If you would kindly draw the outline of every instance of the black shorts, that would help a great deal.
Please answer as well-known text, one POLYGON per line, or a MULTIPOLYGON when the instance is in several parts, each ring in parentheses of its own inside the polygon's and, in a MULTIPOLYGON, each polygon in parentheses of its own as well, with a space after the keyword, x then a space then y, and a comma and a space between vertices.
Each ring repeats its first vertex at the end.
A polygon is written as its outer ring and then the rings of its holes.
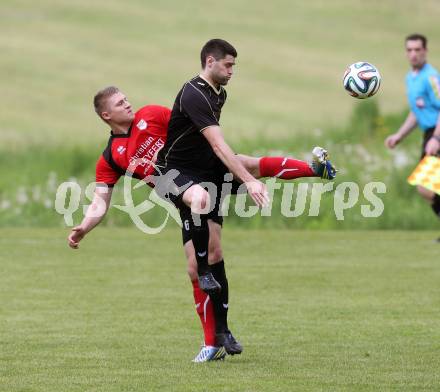
POLYGON ((196 171, 190 170, 186 168, 181 168, 170 166, 155 171, 156 178, 155 189, 159 196, 175 205, 179 211, 182 222, 182 233, 183 245, 191 239, 188 220, 191 219, 191 209, 183 203, 182 198, 186 189, 195 184, 200 184, 208 191, 211 197, 211 202, 215 204, 208 214, 208 218, 221 225, 223 224, 223 217, 221 213, 221 206, 224 199, 228 194, 237 194, 241 185, 238 181, 234 180, 232 175, 223 163, 219 162, 214 169, 208 172, 196 171), (224 183, 232 184, 226 187, 223 186, 224 183))
POLYGON ((422 145, 421 152, 421 156, 420 160, 422 160, 425 156, 426 155, 425 150, 427 144, 433 135, 435 128, 433 127, 434 128, 430 128, 425 131, 424 132, 422 145))

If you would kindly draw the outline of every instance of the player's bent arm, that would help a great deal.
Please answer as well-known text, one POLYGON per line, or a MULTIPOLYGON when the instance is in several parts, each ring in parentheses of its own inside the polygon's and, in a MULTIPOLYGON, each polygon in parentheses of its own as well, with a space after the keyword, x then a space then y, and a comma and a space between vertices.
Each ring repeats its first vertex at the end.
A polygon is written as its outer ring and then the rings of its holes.
POLYGON ((393 148, 409 134, 416 128, 417 124, 417 120, 413 112, 410 110, 407 117, 397 132, 387 137, 385 141, 385 145, 389 148, 393 148))
POLYGON ((94 197, 90 205, 87 210, 85 217, 80 226, 85 230, 86 234, 101 222, 105 216, 110 206, 113 188, 111 187, 105 187, 97 186, 95 190, 94 197))
POLYGON ((246 170, 244 166, 236 156, 230 147, 225 141, 220 126, 211 126, 206 128, 202 131, 204 135, 210 144, 214 151, 214 152, 237 179, 243 182, 255 181, 255 178, 246 170))
POLYGON ((68 243, 70 247, 77 249, 79 243, 84 237, 88 233, 102 221, 106 214, 110 205, 113 188, 97 186, 94 195, 92 202, 88 208, 85 216, 80 225, 73 228, 68 238, 68 243))
POLYGON ((416 117, 412 111, 410 111, 406 119, 397 132, 401 140, 407 136, 409 134, 415 129, 417 125, 417 121, 416 117))
POLYGON ((264 185, 249 173, 224 139, 220 126, 209 126, 202 131, 204 135, 213 149, 214 152, 236 178, 246 184, 249 194, 256 203, 258 205, 263 206, 267 204, 269 200, 268 201, 267 191, 264 185))

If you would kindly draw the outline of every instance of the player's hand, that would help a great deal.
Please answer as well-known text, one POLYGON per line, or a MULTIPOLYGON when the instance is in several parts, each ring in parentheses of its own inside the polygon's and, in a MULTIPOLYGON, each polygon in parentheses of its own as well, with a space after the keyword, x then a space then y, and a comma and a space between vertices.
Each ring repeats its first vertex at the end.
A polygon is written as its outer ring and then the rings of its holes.
POLYGON ((86 234, 85 230, 80 226, 77 226, 73 228, 69 236, 68 237, 68 245, 73 249, 78 249, 79 243, 84 237, 86 234))
POLYGON ((385 139, 385 146, 390 149, 392 149, 401 141, 401 137, 396 133, 389 136, 385 139))
POLYGON ((250 181, 245 183, 248 192, 250 196, 256 204, 256 205, 260 207, 264 207, 268 205, 270 201, 267 189, 265 184, 258 180, 253 180, 255 181, 250 181))
POLYGON ((440 141, 433 137, 432 136, 426 145, 425 150, 426 155, 435 155, 439 152, 440 148, 440 141))

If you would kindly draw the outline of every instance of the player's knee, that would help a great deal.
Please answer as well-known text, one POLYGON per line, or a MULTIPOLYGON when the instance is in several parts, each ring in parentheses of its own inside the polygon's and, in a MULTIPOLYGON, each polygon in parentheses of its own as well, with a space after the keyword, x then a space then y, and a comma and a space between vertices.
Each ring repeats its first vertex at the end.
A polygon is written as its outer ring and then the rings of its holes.
POLYGON ((200 214, 209 209, 210 203, 210 196, 208 192, 203 188, 199 185, 193 185, 190 197, 190 202, 189 200, 191 211, 194 213, 200 214))

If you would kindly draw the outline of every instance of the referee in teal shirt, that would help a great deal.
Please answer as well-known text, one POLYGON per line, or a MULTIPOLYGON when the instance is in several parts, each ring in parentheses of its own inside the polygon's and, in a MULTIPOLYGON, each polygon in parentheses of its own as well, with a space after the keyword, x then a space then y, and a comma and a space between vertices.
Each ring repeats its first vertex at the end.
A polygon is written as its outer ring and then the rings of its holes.
MULTIPOLYGON (((402 140, 418 126, 423 131, 422 158, 426 155, 438 155, 440 150, 440 75, 436 69, 427 63, 427 40, 425 36, 418 34, 412 34, 406 38, 405 42, 406 48, 406 53, 412 70, 406 75, 406 82, 407 94, 410 110, 409 114, 397 132, 386 138, 385 143, 386 147, 392 149, 402 140)), ((440 218, 440 196, 437 194, 421 186, 418 186, 418 191, 430 204, 435 214, 440 218)))

